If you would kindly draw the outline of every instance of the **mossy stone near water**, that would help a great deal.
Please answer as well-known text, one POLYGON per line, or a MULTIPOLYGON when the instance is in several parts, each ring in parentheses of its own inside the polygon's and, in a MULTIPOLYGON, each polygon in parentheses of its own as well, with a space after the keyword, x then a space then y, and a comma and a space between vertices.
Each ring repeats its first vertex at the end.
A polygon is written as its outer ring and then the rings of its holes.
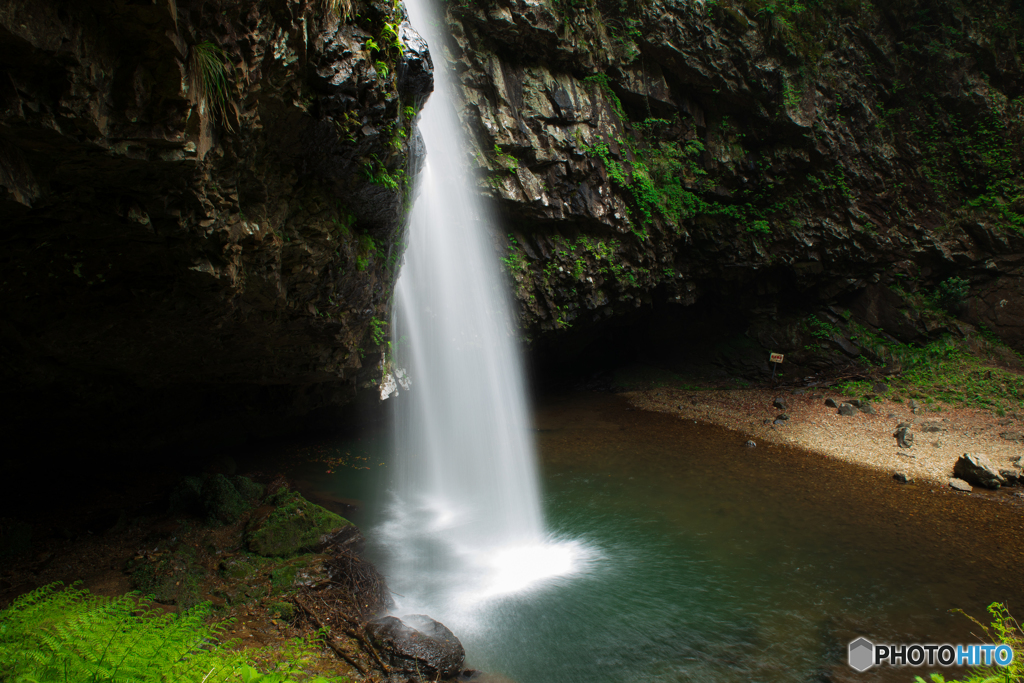
POLYGON ((351 524, 349 521, 307 500, 296 492, 284 490, 272 495, 267 502, 275 506, 271 513, 254 518, 246 532, 246 543, 249 551, 268 557, 288 557, 304 551, 313 549, 319 544, 321 537, 351 524))
POLYGON ((170 500, 170 509, 172 513, 193 515, 204 517, 209 524, 233 523, 263 496, 264 487, 243 476, 234 476, 230 478, 222 474, 214 474, 206 477, 187 477, 181 480, 171 493, 170 500))
POLYGON ((231 480, 237 492, 245 499, 251 501, 257 501, 263 497, 265 490, 264 486, 253 481, 247 477, 241 476, 232 476, 231 480))
POLYGON ((225 476, 221 474, 216 474, 209 477, 204 481, 202 489, 202 500, 203 510, 208 521, 212 523, 218 522, 229 523, 236 521, 250 506, 249 502, 242 496, 231 481, 225 476))

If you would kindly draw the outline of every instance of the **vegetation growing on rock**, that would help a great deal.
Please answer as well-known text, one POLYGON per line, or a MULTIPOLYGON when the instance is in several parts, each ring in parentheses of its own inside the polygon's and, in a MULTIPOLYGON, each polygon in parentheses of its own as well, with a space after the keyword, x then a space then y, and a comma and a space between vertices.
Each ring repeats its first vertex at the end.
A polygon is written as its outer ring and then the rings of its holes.
POLYGON ((266 503, 275 506, 268 514, 255 517, 250 523, 246 533, 246 545, 250 551, 268 557, 288 557, 301 552, 316 549, 323 537, 346 526, 350 526, 351 522, 305 499, 295 491, 282 490, 269 497, 266 503))
POLYGON ((1013 38, 1023 19, 1008 2, 969 3, 929 0, 882 3, 823 0, 808 3, 733 0, 711 3, 558 3, 528 8, 513 0, 448 3, 448 16, 465 93, 465 118, 478 139, 476 159, 490 179, 480 189, 498 204, 511 239, 505 261, 514 278, 525 337, 553 347, 552 332, 565 331, 576 340, 640 309, 685 318, 687 310, 660 307, 721 299, 756 326, 792 308, 844 304, 875 283, 908 286, 912 295, 958 281, 947 304, 966 321, 985 326, 1013 347, 1022 350, 1020 268, 1004 255, 1024 249, 1021 227, 1021 72, 1013 38), (608 248, 607 258, 594 258, 593 245, 608 248))

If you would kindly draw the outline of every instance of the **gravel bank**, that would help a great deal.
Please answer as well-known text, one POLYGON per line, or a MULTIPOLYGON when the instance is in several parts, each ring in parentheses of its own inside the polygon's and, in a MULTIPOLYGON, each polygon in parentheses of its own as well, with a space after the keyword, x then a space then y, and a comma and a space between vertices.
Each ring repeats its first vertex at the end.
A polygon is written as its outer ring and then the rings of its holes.
POLYGON ((1024 453, 1023 441, 1009 438, 1024 432, 1024 424, 1015 416, 1001 418, 988 411, 969 408, 943 408, 939 413, 923 408, 914 413, 908 404, 885 399, 871 403, 877 414, 858 412, 852 416, 839 415, 837 409, 826 405, 826 398, 832 398, 838 405, 850 398, 827 390, 800 390, 728 389, 694 391, 660 388, 623 394, 633 406, 639 409, 677 414, 680 418, 701 421, 736 430, 757 443, 765 442, 796 447, 890 473, 902 472, 915 479, 947 485, 957 459, 966 452, 986 454, 997 467, 1007 467, 1024 453), (900 448, 894 435, 897 424, 912 421, 913 446, 909 448, 900 448), (772 406, 776 398, 784 399, 786 406, 783 410, 772 406), (781 414, 790 418, 775 424, 781 414))

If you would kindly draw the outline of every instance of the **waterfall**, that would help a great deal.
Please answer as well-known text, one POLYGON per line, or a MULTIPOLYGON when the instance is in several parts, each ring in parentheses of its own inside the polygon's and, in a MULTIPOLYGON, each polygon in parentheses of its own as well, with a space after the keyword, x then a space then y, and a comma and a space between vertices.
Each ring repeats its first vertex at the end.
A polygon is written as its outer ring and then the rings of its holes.
POLYGON ((488 212, 478 196, 468 164, 468 147, 455 107, 460 99, 443 60, 443 19, 434 15, 428 0, 410 0, 407 6, 413 26, 422 31, 433 51, 435 87, 420 116, 419 127, 427 152, 411 216, 405 261, 397 281, 392 341, 396 363, 408 372, 409 390, 399 387, 395 403, 397 472, 389 521, 382 530, 390 558, 385 565, 392 590, 399 595, 399 609, 426 611, 450 625, 483 603, 571 573, 578 564, 578 545, 550 540, 544 530, 530 415, 508 292, 491 237, 488 212))

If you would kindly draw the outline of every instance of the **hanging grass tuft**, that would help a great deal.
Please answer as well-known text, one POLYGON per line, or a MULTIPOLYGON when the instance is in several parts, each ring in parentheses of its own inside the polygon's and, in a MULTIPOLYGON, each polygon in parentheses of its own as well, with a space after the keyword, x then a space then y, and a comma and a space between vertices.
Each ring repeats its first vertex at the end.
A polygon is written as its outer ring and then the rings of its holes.
POLYGON ((321 0, 323 7, 323 11, 327 14, 331 14, 335 16, 342 22, 346 21, 352 14, 352 4, 351 0, 321 0))
POLYGON ((188 62, 188 79, 189 97, 193 104, 198 107, 201 115, 218 116, 227 128, 233 129, 228 115, 229 109, 237 111, 229 97, 227 71, 230 65, 223 49, 208 41, 190 46, 188 62))

